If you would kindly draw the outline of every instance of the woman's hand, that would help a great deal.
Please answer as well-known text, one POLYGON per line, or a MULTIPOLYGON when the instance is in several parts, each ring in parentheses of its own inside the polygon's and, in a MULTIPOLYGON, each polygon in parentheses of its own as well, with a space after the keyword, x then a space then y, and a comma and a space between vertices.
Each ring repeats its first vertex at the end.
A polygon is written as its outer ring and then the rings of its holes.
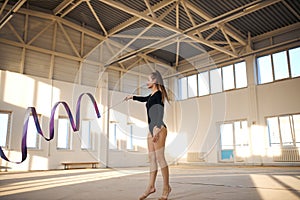
POLYGON ((133 97, 132 95, 129 95, 123 99, 125 100, 123 101, 127 101, 134 98, 133 97))
POLYGON ((152 140, 155 144, 158 140, 159 138, 159 133, 161 130, 161 128, 158 128, 156 125, 153 129, 153 136, 152 140))

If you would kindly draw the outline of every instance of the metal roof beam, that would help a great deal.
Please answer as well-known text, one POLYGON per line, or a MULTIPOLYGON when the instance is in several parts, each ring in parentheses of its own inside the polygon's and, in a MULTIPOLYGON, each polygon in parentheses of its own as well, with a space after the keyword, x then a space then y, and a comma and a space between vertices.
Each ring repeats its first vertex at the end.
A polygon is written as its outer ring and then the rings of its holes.
POLYGON ((0 10, 0 16, 1 16, 4 10, 4 9, 6 6, 9 0, 5 0, 5 1, 2 6, 0 10))
POLYGON ((35 51, 51 55, 59 56, 60 57, 65 58, 76 61, 82 62, 85 60, 82 58, 74 56, 59 52, 51 50, 45 49, 31 45, 26 44, 9 40, 2 38, 0 38, 0 43, 2 43, 17 47, 24 48, 26 49, 35 51))
POLYGON ((224 48, 214 44, 201 38, 197 37, 192 34, 188 33, 185 34, 182 30, 179 29, 160 20, 149 17, 149 16, 128 7, 123 4, 114 1, 106 0, 100 0, 100 1, 118 9, 125 11, 130 14, 143 19, 151 23, 153 23, 160 26, 164 28, 172 31, 178 34, 184 34, 188 37, 195 40, 196 41, 210 47, 214 49, 216 49, 224 53, 234 57, 236 57, 238 56, 234 53, 224 48))
POLYGON ((71 3, 73 4, 67 8, 60 16, 62 18, 72 11, 73 10, 84 1, 86 0, 79 0, 75 3, 71 3))
MULTIPOLYGON (((191 3, 187 1, 185 1, 185 4, 187 8, 188 8, 200 16, 204 19, 208 21, 208 20, 212 20, 213 18, 202 10, 198 8, 191 3)), ((240 32, 238 35, 238 33, 231 30, 226 27, 223 27, 227 34, 239 42, 243 45, 245 45, 247 44, 246 39, 240 36, 240 32)), ((229 24, 226 26, 232 27, 229 24)))
POLYGON ((117 67, 112 65, 107 68, 112 70, 126 73, 136 75, 147 78, 149 76, 148 74, 144 74, 139 72, 137 72, 130 70, 124 69, 120 67, 117 67))
MULTIPOLYGON (((13 16, 22 6, 27 0, 19 0, 15 5, 11 7, 11 8, 6 14, 3 18, 0 19, 0 30, 13 16)), ((3 12, 3 11, 6 6, 7 2, 4 2, 3 6, 1 8, 1 12, 3 12)))
MULTIPOLYGON (((139 37, 139 39, 144 40, 159 40, 164 39, 164 37, 154 36, 149 36, 143 35, 139 37)), ((121 38, 132 39, 136 37, 136 35, 119 34, 118 34, 114 35, 110 38, 121 38)))
MULTIPOLYGON (((133 24, 141 20, 141 18, 137 16, 134 16, 124 22, 113 28, 108 32, 109 37, 110 36, 133 24)), ((167 6, 177 0, 164 0, 151 7, 152 12, 155 12, 167 6)), ((151 14, 151 13, 148 9, 144 11, 143 10, 142 14, 147 15, 151 14)), ((126 12, 128 11, 124 10, 122 11, 126 12)), ((101 1, 103 0, 98 0, 101 1)))
POLYGON ((235 9, 223 14, 216 17, 203 23, 199 24, 184 31, 184 33, 188 33, 196 31, 194 30, 204 31, 208 30, 214 27, 218 26, 218 24, 224 24, 233 20, 249 14, 256 11, 264 8, 277 3, 284 0, 257 0, 248 4, 235 9))
POLYGON ((105 36, 107 35, 107 32, 103 24, 99 18, 97 14, 89 1, 86 1, 86 2, 94 17, 98 23, 100 27, 103 31, 105 36))
POLYGON ((56 15, 57 15, 62 11, 74 1, 72 0, 65 0, 59 4, 54 10, 53 8, 53 14, 56 15))
POLYGON ((149 30, 153 25, 154 24, 150 24, 149 26, 144 29, 134 38, 125 45, 106 62, 109 63, 111 62, 124 51, 133 43, 138 39, 139 39, 139 37, 149 30))
POLYGON ((76 48, 76 47, 72 40, 67 32, 64 28, 62 24, 59 22, 58 23, 58 24, 60 28, 63 33, 63 34, 67 40, 73 51, 77 56, 78 57, 80 57, 80 55, 77 49, 76 48))
MULTIPOLYGON (((51 21, 54 20, 63 24, 71 28, 79 31, 90 36, 95 38, 96 39, 103 40, 108 39, 102 35, 92 31, 88 29, 76 24, 69 21, 63 18, 49 14, 24 8, 22 8, 17 12, 20 14, 37 17, 44 19, 51 20, 51 21)), ((9 5, 6 7, 10 7, 8 6, 12 7, 9 5)))
POLYGON ((236 53, 236 51, 232 43, 225 30, 222 26, 221 28, 220 28, 226 40, 230 46, 232 50, 232 51, 236 53))
MULTIPOLYGON (((187 6, 185 1, 181 1, 181 5, 182 5, 189 19, 193 26, 196 26, 196 24, 187 6)), ((196 30, 196 34, 201 38, 203 38, 202 34, 201 33, 201 32, 196 30)))
POLYGON ((157 64, 163 67, 168 69, 172 68, 173 69, 170 65, 167 64, 152 57, 142 54, 138 54, 138 56, 143 58, 149 61, 157 64))
POLYGON ((287 0, 284 0, 283 3, 298 19, 299 20, 300 20, 300 16, 295 9, 290 6, 286 1, 287 0))
POLYGON ((148 9, 148 10, 153 18, 156 18, 156 16, 154 12, 151 7, 149 0, 144 0, 145 3, 148 9))

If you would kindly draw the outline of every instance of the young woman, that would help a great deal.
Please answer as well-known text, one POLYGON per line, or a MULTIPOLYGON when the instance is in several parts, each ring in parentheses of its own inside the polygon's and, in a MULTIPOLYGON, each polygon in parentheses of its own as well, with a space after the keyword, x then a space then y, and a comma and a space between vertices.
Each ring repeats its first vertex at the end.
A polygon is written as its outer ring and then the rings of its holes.
POLYGON ((167 135, 167 128, 163 121, 164 109, 164 104, 165 100, 169 101, 168 95, 164 86, 163 81, 161 74, 157 70, 148 77, 147 87, 153 91, 150 95, 144 97, 140 96, 126 96, 125 101, 131 99, 142 102, 146 102, 147 114, 148 117, 149 131, 147 139, 150 165, 150 177, 148 186, 143 195, 138 199, 142 200, 146 199, 152 193, 156 192, 155 183, 158 170, 158 164, 160 166, 163 178, 163 192, 161 198, 158 200, 167 200, 171 190, 169 183, 169 169, 164 154, 166 137, 167 135))

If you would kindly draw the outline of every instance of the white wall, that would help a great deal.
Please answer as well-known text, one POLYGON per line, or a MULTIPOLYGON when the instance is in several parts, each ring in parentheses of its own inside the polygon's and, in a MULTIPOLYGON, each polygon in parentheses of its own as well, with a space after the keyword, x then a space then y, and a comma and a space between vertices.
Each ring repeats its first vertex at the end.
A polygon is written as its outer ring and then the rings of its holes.
MULTIPOLYGON (((243 120, 247 120, 248 124, 250 141, 250 149, 251 155, 245 158, 243 163, 248 164, 262 164, 273 163, 273 152, 269 145, 269 138, 266 125, 266 117, 291 114, 300 114, 300 95, 299 90, 300 82, 300 78, 295 78, 262 85, 255 85, 249 82, 249 87, 217 94, 194 98, 182 101, 176 102, 177 110, 177 123, 180 127, 177 133, 188 141, 188 148, 187 152, 203 152, 206 154, 205 161, 208 163, 219 163, 218 157, 220 144, 220 139, 219 123, 243 120)), ((182 162, 187 162, 186 155, 179 160, 182 162)))
MULTIPOLYGON (((40 78, 7 71, 0 71, 0 111, 8 111, 12 113, 12 122, 8 137, 9 141, 8 148, 4 148, 5 153, 10 160, 17 162, 21 160, 21 142, 25 112, 28 107, 35 107, 37 111, 41 116, 40 123, 47 138, 49 135, 49 121, 51 110, 56 102, 64 101, 70 106, 74 119, 77 100, 80 94, 89 92, 94 95, 99 107, 101 118, 97 119, 94 109, 87 96, 84 96, 81 103, 81 119, 87 119, 92 120, 92 143, 93 149, 89 150, 82 150, 80 138, 81 130, 77 132, 73 132, 71 128, 71 141, 72 145, 70 150, 61 150, 57 149, 57 119, 55 123, 55 134, 54 139, 49 142, 41 138, 40 149, 28 149, 28 157, 22 164, 14 164, 1 159, 0 165, 6 167, 10 170, 36 170, 59 169, 63 168, 60 162, 69 161, 77 162, 88 161, 99 161, 102 167, 148 166, 147 145, 146 139, 148 132, 148 128, 145 104, 133 101, 121 102, 128 94, 115 91, 108 91, 107 73, 103 73, 100 81, 97 87, 82 86, 77 84, 40 78), (117 121, 124 134, 125 140, 120 139, 120 148, 116 150, 108 150, 108 125, 111 120, 117 121), (133 123, 134 150, 126 150, 126 137, 130 132, 130 128, 127 123, 133 123)), ((67 113, 61 104, 56 113, 56 120, 58 116, 67 117, 67 113)), ((167 107, 166 120, 173 119, 172 110, 167 107)), ((167 123, 172 131, 171 123, 167 123)))
MULTIPOLYGON (((98 159, 105 166, 124 166, 147 165, 145 137, 147 133, 146 111, 143 103, 131 102, 123 103, 107 111, 109 107, 117 104, 127 95, 124 93, 109 91, 108 88, 131 92, 136 89, 135 84, 141 82, 133 79, 143 79, 144 77, 129 73, 124 77, 122 72, 111 71, 107 74, 100 76, 101 66, 112 56, 112 52, 116 52, 123 47, 100 41, 98 37, 90 32, 74 26, 63 24, 59 25, 57 21, 53 22, 52 18, 43 19, 34 16, 17 13, 10 22, 23 41, 6 25, 0 31, 0 69, 16 72, 0 71, 0 110, 12 112, 12 122, 9 139, 9 158, 17 161, 21 158, 20 151, 21 136, 25 110, 28 106, 35 106, 42 119, 43 131, 48 132, 50 110, 54 103, 60 100, 66 101, 74 112, 77 97, 83 92, 89 91, 94 94, 99 105, 102 118, 93 124, 93 151, 82 151, 77 133, 73 134, 72 151, 57 151, 56 146, 56 140, 49 142, 41 139, 41 150, 29 150, 29 157, 22 165, 16 165, 0 160, 0 164, 15 169, 52 169, 61 168, 60 161, 81 161, 98 159), (117 150, 107 150, 107 142, 108 126, 111 120, 117 121, 125 133, 129 132, 127 122, 134 123, 133 131, 137 141, 136 147, 137 151, 117 150), (75 47, 75 51, 66 39, 66 35, 70 37, 75 47), (29 23, 27 30, 22 28, 27 18, 29 23), (47 24, 49 26, 46 31, 41 32, 47 24), (61 29, 67 30, 65 35, 61 29), (108 47, 111 51, 105 51, 108 47)), ((247 63, 248 88, 175 102, 166 105, 166 114, 165 119, 168 129, 166 153, 169 162, 186 161, 186 152, 202 152, 207 153, 206 161, 210 163, 218 163, 219 134, 218 123, 235 120, 247 120, 252 140, 250 144, 252 155, 245 161, 251 163, 272 162, 272 153, 268 145, 268 136, 266 130, 265 117, 282 114, 300 113, 299 98, 299 78, 262 85, 255 85, 255 56, 250 56, 245 59, 247 63)), ((298 26, 288 31, 284 29, 250 39, 253 43, 253 50, 257 51, 269 48, 274 51, 274 46, 291 39, 295 42, 298 37, 298 26)), ((88 100, 84 99, 83 103, 87 109, 82 111, 82 118, 94 119, 95 115, 88 100)), ((131 70, 131 72, 150 72, 148 64, 131 70)), ((226 60, 227 58, 216 55, 213 60, 226 60)), ((64 109, 60 108, 57 115, 66 115, 64 109)), ((181 65, 177 70, 183 70, 190 66, 181 65)), ((204 65, 211 64, 206 61, 194 64, 204 65)), ((299 41, 290 45, 295 47, 299 41)), ((284 44, 281 48, 287 48, 284 44)))
MULTIPOLYGON (((111 149, 109 152, 109 166, 114 167, 144 166, 148 166, 147 136, 149 132, 147 120, 147 116, 145 104, 137 101, 131 101, 123 102, 123 100, 128 94, 120 92, 114 91, 110 91, 109 95, 110 99, 109 103, 109 107, 111 107, 109 114, 110 114, 109 118, 111 122, 117 123, 118 128, 122 131, 118 144, 119 144, 117 149, 111 149), (130 133, 130 123, 133 127, 133 143, 134 147, 133 150, 128 150, 126 147, 126 138, 130 133)), ((167 159, 171 164, 176 158, 172 153, 172 146, 174 135, 175 135, 173 125, 173 107, 174 103, 170 102, 165 104, 165 113, 164 120, 166 124, 168 129, 168 134, 167 145, 166 151, 167 159)))
MULTIPOLYGON (((87 97, 83 98, 81 118, 86 119, 93 119, 93 150, 81 150, 79 137, 76 132, 72 134, 72 150, 57 150, 56 145, 57 134, 54 140, 47 142, 41 138, 41 148, 37 150, 28 150, 29 157, 21 164, 12 164, 0 159, 0 165, 16 170, 53 169, 62 168, 61 161, 86 161, 99 160, 103 166, 117 167, 132 166, 148 166, 146 138, 148 130, 145 103, 131 101, 127 102, 121 102, 127 94, 122 92, 108 91, 107 74, 101 80, 98 87, 88 87, 75 84, 35 77, 7 71, 0 71, 0 111, 12 111, 12 123, 9 138, 9 151, 5 151, 6 155, 13 161, 18 161, 22 158, 20 153, 22 128, 26 108, 30 106, 36 107, 38 114, 42 115, 41 122, 44 131, 48 137, 49 118, 51 109, 55 102, 62 100, 68 102, 74 115, 77 97, 83 92, 93 93, 99 106, 102 117, 98 120, 87 97), (126 150, 125 141, 121 141, 122 145, 117 150, 107 150, 108 121, 117 121, 126 136, 130 131, 127 123, 133 123, 133 132, 135 140, 135 150, 126 150)), ((186 161, 187 152, 206 152, 205 163, 219 163, 219 157, 220 134, 218 128, 219 123, 238 120, 247 120, 249 128, 250 146, 251 155, 244 160, 244 164, 257 164, 274 163, 272 158, 273 154, 272 150, 269 146, 265 118, 271 116, 300 113, 300 96, 299 92, 300 78, 296 78, 267 84, 257 85, 248 81, 249 87, 181 101, 166 103, 165 110, 165 119, 168 129, 168 135, 166 147, 166 155, 169 163, 186 161)), ((66 116, 64 109, 60 106, 57 115, 66 116)))
MULTIPOLYGON (((12 121, 9 137, 8 150, 4 151, 11 161, 21 161, 21 141, 25 111, 29 107, 35 107, 37 111, 41 116, 40 123, 47 138, 49 135, 49 122, 52 106, 59 101, 65 101, 70 107, 75 120, 75 109, 78 97, 81 93, 85 93, 89 92, 95 96, 97 103, 101 102, 101 98, 105 95, 101 89, 58 81, 52 81, 48 79, 34 77, 7 71, 0 71, 0 80, 1 84, 0 93, 0 111, 10 111, 12 114, 12 121)), ((5 166, 14 170, 53 169, 62 168, 61 162, 66 161, 91 161, 98 160, 103 161, 99 152, 101 135, 106 134, 100 128, 102 120, 106 118, 103 116, 98 120, 94 109, 87 96, 84 96, 81 103, 81 119, 90 119, 92 124, 91 130, 93 137, 93 150, 81 150, 80 132, 73 132, 71 128, 71 150, 59 150, 56 148, 57 144, 57 119, 55 123, 55 138, 49 142, 41 138, 40 149, 28 149, 28 158, 21 164, 15 164, 9 163, 1 159, 0 162, 1 166, 5 166)), ((56 120, 58 116, 68 116, 65 110, 61 104, 56 112, 56 120)), ((105 106, 98 104, 101 114, 105 106)))

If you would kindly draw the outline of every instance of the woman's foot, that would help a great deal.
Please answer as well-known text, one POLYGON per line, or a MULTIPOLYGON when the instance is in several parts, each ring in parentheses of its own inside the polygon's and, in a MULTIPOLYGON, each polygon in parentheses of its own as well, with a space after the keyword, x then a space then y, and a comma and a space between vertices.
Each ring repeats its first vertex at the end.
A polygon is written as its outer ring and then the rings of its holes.
POLYGON ((158 199, 161 200, 168 200, 168 197, 171 192, 171 187, 169 186, 167 190, 164 190, 162 196, 158 199))
POLYGON ((139 200, 144 200, 145 199, 151 194, 156 192, 156 189, 154 188, 149 188, 149 190, 148 188, 146 192, 145 190, 145 192, 140 198, 139 196, 139 200))

